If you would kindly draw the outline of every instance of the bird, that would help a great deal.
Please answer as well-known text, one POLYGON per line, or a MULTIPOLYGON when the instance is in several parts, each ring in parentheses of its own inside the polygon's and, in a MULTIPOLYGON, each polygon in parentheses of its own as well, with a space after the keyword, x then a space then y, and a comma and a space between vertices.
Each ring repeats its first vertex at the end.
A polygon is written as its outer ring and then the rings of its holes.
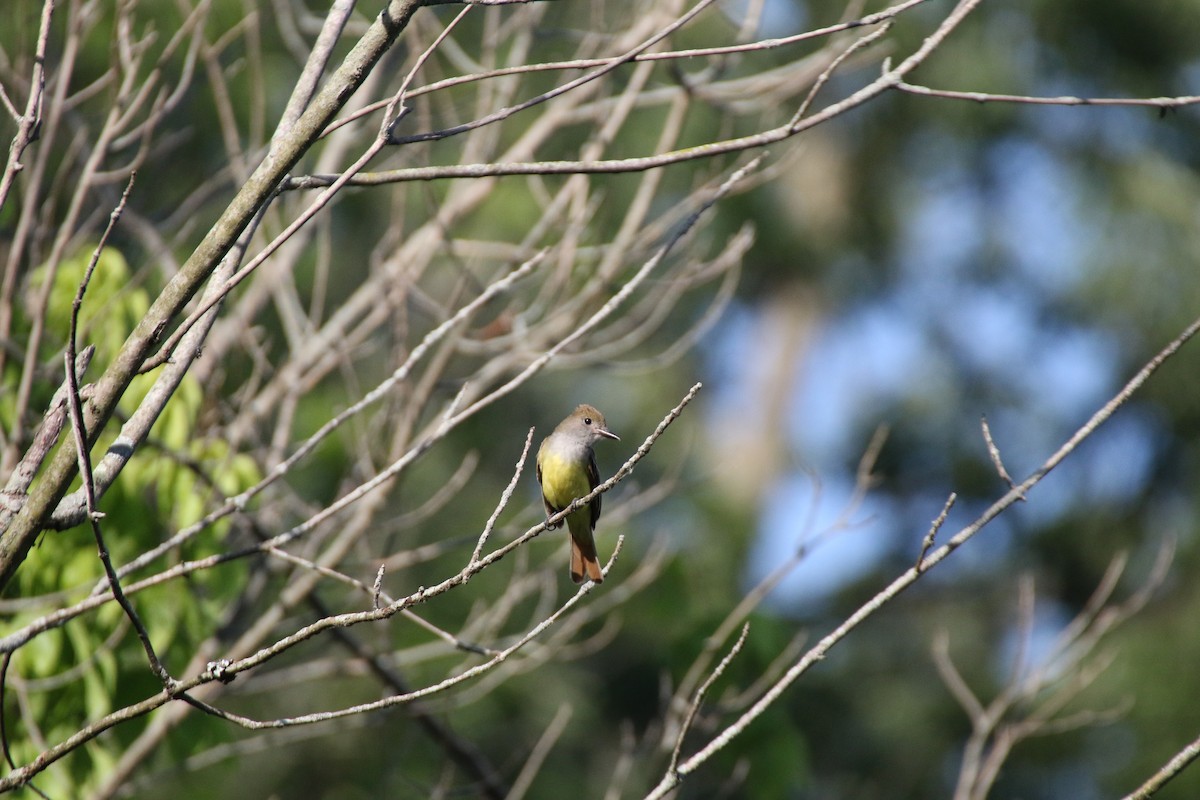
MULTIPOLYGON (((599 484, 599 475, 592 445, 604 438, 620 441, 618 436, 608 429, 604 416, 593 405, 581 404, 556 427, 541 443, 536 460, 536 472, 547 517, 564 509, 575 500, 588 494, 599 484)), ((566 517, 570 540, 570 577, 576 584, 588 579, 598 584, 604 580, 598 559, 593 534, 601 512, 601 497, 597 496, 590 503, 579 508, 566 517)), ((548 527, 557 528, 561 522, 548 527)))

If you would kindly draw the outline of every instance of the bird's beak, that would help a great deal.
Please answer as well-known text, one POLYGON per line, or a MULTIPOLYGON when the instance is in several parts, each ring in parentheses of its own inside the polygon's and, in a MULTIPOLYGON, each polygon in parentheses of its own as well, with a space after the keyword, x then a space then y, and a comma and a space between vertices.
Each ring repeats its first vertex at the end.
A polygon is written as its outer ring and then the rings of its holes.
POLYGON ((614 433, 605 428, 598 428, 596 432, 600 435, 604 437, 619 441, 621 438, 614 433))

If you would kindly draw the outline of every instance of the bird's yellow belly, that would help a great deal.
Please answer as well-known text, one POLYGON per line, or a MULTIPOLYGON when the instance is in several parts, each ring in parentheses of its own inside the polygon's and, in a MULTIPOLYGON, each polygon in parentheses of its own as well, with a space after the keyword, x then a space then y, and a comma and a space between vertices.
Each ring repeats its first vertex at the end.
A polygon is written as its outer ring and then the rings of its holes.
POLYGON ((544 497, 555 508, 564 508, 574 500, 587 494, 591 491, 585 467, 580 464, 572 464, 569 460, 544 454, 542 460, 542 489, 544 497))

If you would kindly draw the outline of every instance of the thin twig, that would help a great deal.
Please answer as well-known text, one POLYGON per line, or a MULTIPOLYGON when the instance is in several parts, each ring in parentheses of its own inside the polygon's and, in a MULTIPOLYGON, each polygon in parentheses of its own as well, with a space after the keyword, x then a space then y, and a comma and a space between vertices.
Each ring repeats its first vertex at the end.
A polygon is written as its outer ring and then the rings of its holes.
POLYGON ((789 123, 794 126, 800 122, 811 107, 817 96, 836 70, 855 53, 872 44, 889 32, 893 23, 889 20, 875 30, 857 39, 834 59, 821 72, 798 109, 789 123))
POLYGON ((680 727, 667 769, 668 774, 676 772, 685 737, 690 730, 693 722, 705 697, 713 684, 718 680, 743 647, 748 635, 750 625, 747 621, 743 625, 740 635, 729 651, 717 665, 709 676, 698 689, 680 727))
POLYGON ((1007 471, 1004 465, 998 448, 993 438, 986 416, 981 416, 981 427, 983 435, 987 448, 989 456, 999 475, 1010 488, 1015 485, 1013 480, 1007 471))
POLYGON ((526 438, 522 453, 515 467, 513 476, 503 493, 495 509, 485 525, 473 551, 468 564, 478 561, 483 548, 487 540, 494 528, 499 516, 507 505, 517 485, 519 479, 522 474, 531 446, 534 428, 530 428, 526 438))
POLYGON ((148 633, 132 604, 121 589, 120 582, 111 560, 100 525, 103 515, 98 509, 87 433, 84 421, 78 381, 75 373, 78 319, 85 293, 109 237, 125 206, 136 178, 132 174, 118 204, 110 215, 109 222, 102 234, 78 288, 72 304, 67 345, 64 356, 68 406, 79 462, 80 473, 87 499, 88 517, 113 598, 118 602, 133 626, 144 649, 152 669, 168 693, 173 691, 175 682, 157 656, 148 633))
POLYGON ((963 100, 979 103, 995 102, 1040 105, 1080 106, 1137 107, 1150 107, 1162 110, 1187 106, 1200 103, 1200 96, 1184 96, 1149 98, 1089 98, 1074 96, 1041 97, 1035 96, 939 90, 899 81, 894 88, 910 94, 946 99, 963 100))
POLYGON ((950 511, 957 500, 957 494, 952 492, 949 496, 940 513, 933 521, 929 530, 923 540, 916 564, 917 571, 923 571, 925 567, 924 558, 935 542, 936 535, 944 524, 950 511))
MULTIPOLYGON (((29 85, 30 91, 23 113, 18 114, 5 94, 5 104, 17 124, 17 132, 10 144, 8 159, 0 179, 0 209, 4 205, 18 173, 24 169, 21 159, 26 148, 37 139, 39 125, 42 121, 42 112, 45 95, 47 52, 51 22, 55 5, 54 0, 45 0, 43 4, 29 85)), ((7 330, 0 333, 7 336, 7 330)))
POLYGON ((1145 800, 1153 796, 1165 785, 1179 774, 1200 756, 1200 736, 1179 751, 1135 791, 1125 796, 1124 800, 1145 800))

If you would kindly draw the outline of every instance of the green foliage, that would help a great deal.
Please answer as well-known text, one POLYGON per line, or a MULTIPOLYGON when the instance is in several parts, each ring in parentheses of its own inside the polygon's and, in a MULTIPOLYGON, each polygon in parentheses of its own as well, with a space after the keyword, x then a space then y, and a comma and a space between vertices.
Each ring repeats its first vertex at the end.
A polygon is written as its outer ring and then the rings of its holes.
MULTIPOLYGON (((145 289, 131 285, 129 268, 123 254, 108 246, 100 252, 78 315, 79 347, 87 343, 96 345, 98 363, 104 363, 115 356, 125 338, 149 308, 150 297, 145 289)), ((60 348, 67 337, 76 296, 91 260, 94 250, 80 249, 74 257, 62 260, 51 277, 44 266, 32 272, 28 289, 30 307, 34 307, 33 296, 44 290, 48 276, 53 282, 49 290, 48 312, 45 319, 46 329, 51 334, 48 348, 52 350, 60 348)))
MULTIPOLYGON (((186 377, 152 430, 150 440, 101 501, 103 535, 116 568, 195 522, 223 499, 253 486, 262 475, 248 455, 233 453, 226 442, 196 434, 203 393, 195 379, 186 377)), ((129 694, 144 691, 149 668, 127 618, 116 603, 110 602, 97 611, 38 636, 16 656, 10 675, 32 685, 29 719, 35 720, 45 741, 59 741, 115 709, 129 694)), ((246 565, 234 565, 196 574, 187 593, 167 585, 130 596, 160 656, 170 663, 173 652, 185 659, 239 593, 246 565)), ((96 345, 95 365, 109 362, 150 305, 148 291, 131 283, 126 259, 114 248, 103 249, 79 313, 79 346, 96 345)), ((16 597, 63 593, 79 602, 94 588, 105 594, 103 571, 90 528, 86 525, 67 531, 45 533, 17 575, 16 597)), ((69 758, 37 783, 52 794, 75 796, 99 783, 120 757, 121 741, 109 738, 95 741, 81 755, 69 758)), ((58 349, 68 334, 72 304, 90 259, 89 250, 63 262, 53 274, 46 319, 46 352, 58 349)), ((195 559, 220 551, 230 523, 222 521, 209 528, 186 548, 195 559)), ((132 413, 154 383, 154 374, 138 376, 121 403, 121 413, 132 413)), ((45 608, 35 607, 14 615, 8 622, 14 630, 45 614, 45 608)), ((45 267, 33 273, 27 292, 36 293, 48 278, 45 267)), ((105 432, 93 453, 101 454, 116 435, 115 428, 105 432)), ((36 752, 22 735, 25 758, 36 752)))

